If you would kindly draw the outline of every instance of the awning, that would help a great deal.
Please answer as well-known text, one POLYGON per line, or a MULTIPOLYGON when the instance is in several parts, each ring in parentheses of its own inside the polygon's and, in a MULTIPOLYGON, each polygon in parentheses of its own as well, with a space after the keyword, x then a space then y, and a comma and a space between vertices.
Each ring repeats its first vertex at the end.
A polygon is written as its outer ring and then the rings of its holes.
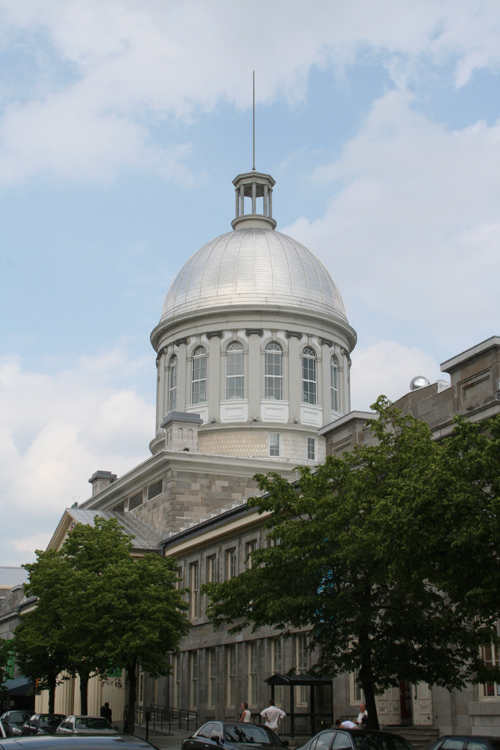
POLYGON ((0 686, 6 690, 10 696, 23 696, 34 691, 34 682, 28 678, 24 677, 18 677, 6 681, 0 686))
POLYGON ((265 680, 269 685, 294 686, 310 686, 331 685, 332 680, 327 678, 320 678, 304 674, 275 674, 265 680))

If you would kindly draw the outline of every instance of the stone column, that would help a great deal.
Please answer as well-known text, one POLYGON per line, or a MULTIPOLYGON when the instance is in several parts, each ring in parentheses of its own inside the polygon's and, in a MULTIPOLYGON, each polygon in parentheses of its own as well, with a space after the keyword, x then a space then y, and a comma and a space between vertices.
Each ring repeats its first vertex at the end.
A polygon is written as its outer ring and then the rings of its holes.
POLYGON ((324 339, 319 339, 322 346, 322 361, 321 366, 322 376, 321 380, 322 384, 322 390, 321 395, 318 390, 318 403, 323 405, 323 424, 327 424, 331 422, 331 376, 330 367, 332 352, 331 346, 333 346, 333 342, 330 342, 324 339))
MULTIPOLYGON (((300 406, 302 398, 302 361, 299 355, 301 334, 291 334, 288 332, 285 334, 288 339, 288 365, 289 411, 289 419, 292 424, 296 420, 300 423, 300 406)), ((284 365, 287 360, 284 358, 284 365)))
POLYGON ((255 416, 260 418, 261 386, 261 337, 264 332, 260 329, 247 329, 246 334, 248 342, 248 373, 247 382, 248 404, 248 417, 251 422, 255 416))
POLYGON ((208 384, 208 420, 210 421, 213 416, 218 421, 220 418, 220 400, 225 397, 221 393, 221 363, 223 359, 221 351, 221 345, 222 331, 216 331, 218 332, 208 333, 207 337, 209 341, 208 352, 208 369, 207 374, 208 384))
POLYGON ((187 360, 187 348, 186 344, 182 344, 177 347, 176 353, 178 360, 178 376, 177 399, 177 411, 184 411, 188 402, 189 404, 191 399, 190 392, 191 372, 187 360))

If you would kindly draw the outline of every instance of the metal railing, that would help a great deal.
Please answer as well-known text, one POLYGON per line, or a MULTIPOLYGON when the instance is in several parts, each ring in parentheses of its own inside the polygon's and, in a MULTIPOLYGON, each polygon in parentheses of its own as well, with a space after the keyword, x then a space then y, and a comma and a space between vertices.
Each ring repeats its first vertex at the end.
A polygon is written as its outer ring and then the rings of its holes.
POLYGON ((150 727, 162 731, 171 731, 172 727, 188 731, 197 729, 198 723, 198 712, 193 710, 170 707, 152 704, 148 706, 138 706, 136 709, 136 722, 139 724, 145 724, 147 718, 150 727))

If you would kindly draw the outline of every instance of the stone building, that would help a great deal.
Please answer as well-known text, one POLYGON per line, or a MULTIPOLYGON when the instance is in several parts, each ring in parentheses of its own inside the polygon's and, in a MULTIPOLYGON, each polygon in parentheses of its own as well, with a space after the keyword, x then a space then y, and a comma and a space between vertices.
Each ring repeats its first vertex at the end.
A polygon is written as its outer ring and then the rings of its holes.
MULTIPOLYGON (((92 496, 84 503, 65 512, 50 544, 58 548, 75 522, 92 522, 94 515, 116 516, 135 537, 134 554, 156 551, 177 557, 179 573, 190 592, 189 611, 193 627, 172 659, 173 675, 157 682, 139 674, 139 706, 168 706, 195 711, 200 721, 210 717, 236 718, 241 701, 247 700, 254 715, 266 705, 272 689, 265 680, 275 674, 307 675, 313 655, 307 651, 307 631, 294 633, 287 641, 272 629, 229 637, 224 628, 214 632, 205 615, 206 602, 199 589, 204 582, 230 577, 244 570, 250 550, 267 543, 259 515, 246 507, 246 499, 255 492, 254 473, 276 471, 292 478, 295 465, 316 465, 329 453, 338 454, 367 439, 366 420, 371 414, 350 411, 350 355, 356 341, 338 290, 328 271, 306 247, 277 231, 272 212, 273 177, 253 171, 234 178, 236 211, 231 231, 206 244, 186 262, 169 289, 160 319, 151 336, 157 364, 157 405, 155 430, 150 445, 151 457, 120 478, 108 471, 96 471, 91 478, 92 496)), ((447 434, 453 414, 464 413, 479 420, 499 410, 500 338, 494 337, 442 365, 452 381, 426 384, 403 397, 397 405, 428 421, 437 437, 447 434)), ((445 731, 500 733, 500 693, 496 685, 473 687, 457 693, 404 684, 379 698, 380 718, 386 724, 423 725, 445 731)), ((361 698, 354 675, 346 675, 326 684, 273 687, 276 701, 288 712, 298 713, 296 731, 312 731, 309 715, 314 701, 317 726, 335 716, 354 716, 361 698)), ((89 699, 89 712, 95 712, 108 699, 117 718, 123 711, 123 693, 94 679, 89 699)), ((70 680, 56 696, 56 711, 77 712, 78 687, 70 680)), ((46 709, 46 696, 37 698, 37 708, 46 709)))

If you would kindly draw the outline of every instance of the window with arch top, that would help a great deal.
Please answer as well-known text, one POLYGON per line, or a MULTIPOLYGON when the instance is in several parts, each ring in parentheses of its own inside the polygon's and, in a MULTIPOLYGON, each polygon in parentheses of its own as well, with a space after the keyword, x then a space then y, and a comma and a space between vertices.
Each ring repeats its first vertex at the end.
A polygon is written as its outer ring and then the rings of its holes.
POLYGON ((169 375, 168 406, 169 411, 175 410, 177 406, 177 393, 178 371, 178 363, 177 356, 173 355, 170 360, 169 365, 169 375))
POLYGON ((226 352, 226 399, 244 399, 244 354, 242 344, 238 342, 231 342, 228 346, 226 352))
POLYGON ((199 346, 193 351, 192 366, 192 397, 191 402, 194 404, 206 402, 207 398, 207 355, 205 347, 199 346))
POLYGON ((302 402, 310 404, 317 404, 317 399, 316 365, 316 355, 313 349, 309 347, 305 347, 302 353, 302 402))
POLYGON ((282 352, 280 345, 275 342, 270 342, 265 349, 265 388, 264 399, 283 400, 283 375, 282 352))
POLYGON ((335 411, 339 411, 340 406, 339 389, 339 371, 338 362, 335 356, 331 356, 330 370, 331 392, 331 409, 335 411))

